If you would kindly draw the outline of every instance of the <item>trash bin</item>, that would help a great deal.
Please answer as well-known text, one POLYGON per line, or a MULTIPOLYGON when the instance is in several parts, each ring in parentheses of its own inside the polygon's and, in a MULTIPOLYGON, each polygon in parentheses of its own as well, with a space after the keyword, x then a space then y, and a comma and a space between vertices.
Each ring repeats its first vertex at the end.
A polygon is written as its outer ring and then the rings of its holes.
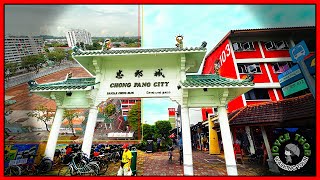
POLYGON ((132 147, 131 150, 132 156, 131 165, 130 167, 132 172, 132 176, 136 176, 137 174, 137 166, 136 168, 137 160, 137 152, 136 147, 132 147))
POLYGON ((153 151, 153 140, 147 140, 147 144, 146 151, 148 153, 152 153, 153 151))

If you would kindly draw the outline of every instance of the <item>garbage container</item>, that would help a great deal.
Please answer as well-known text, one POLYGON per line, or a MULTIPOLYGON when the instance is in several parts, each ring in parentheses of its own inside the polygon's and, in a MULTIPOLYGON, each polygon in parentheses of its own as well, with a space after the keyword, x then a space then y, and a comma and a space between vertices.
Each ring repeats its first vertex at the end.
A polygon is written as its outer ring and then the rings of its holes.
POLYGON ((132 172, 132 176, 136 176, 137 174, 137 166, 136 168, 137 160, 137 152, 136 147, 132 147, 131 150, 132 156, 131 165, 130 167, 132 172))
POLYGON ((153 150, 153 140, 147 140, 147 143, 146 152, 149 153, 151 152, 152 154, 153 150))

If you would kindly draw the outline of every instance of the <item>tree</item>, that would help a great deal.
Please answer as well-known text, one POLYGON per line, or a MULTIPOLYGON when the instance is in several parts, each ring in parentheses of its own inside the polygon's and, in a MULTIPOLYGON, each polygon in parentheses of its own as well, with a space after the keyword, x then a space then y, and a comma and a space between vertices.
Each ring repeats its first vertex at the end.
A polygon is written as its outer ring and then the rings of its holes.
POLYGON ((39 55, 34 55, 26 56, 21 58, 22 60, 21 65, 22 67, 27 69, 29 72, 31 69, 31 67, 34 67, 36 71, 37 72, 38 72, 40 68, 42 63, 45 63, 45 58, 43 54, 37 54, 39 55))
POLYGON ((104 110, 104 111, 107 116, 111 116, 112 115, 116 112, 116 106, 113 104, 108 104, 104 110))
POLYGON ((53 52, 49 52, 47 55, 49 60, 52 61, 53 61, 59 64, 60 67, 61 62, 66 56, 66 54, 64 50, 62 49, 55 48, 53 52))
POLYGON ((144 123, 142 127, 143 129, 143 140, 146 140, 153 139, 154 133, 155 135, 154 125, 145 124, 144 123))
POLYGON ((8 62, 10 63, 6 63, 5 66, 5 79, 8 80, 9 80, 9 77, 14 76, 16 72, 17 68, 17 63, 16 63, 8 62))
POLYGON ((163 120, 155 122, 155 125, 158 133, 162 136, 166 138, 170 135, 170 130, 172 129, 170 121, 166 120, 163 120))
POLYGON ((76 137, 74 130, 73 123, 73 119, 78 117, 80 115, 74 110, 65 110, 64 113, 63 118, 68 120, 68 125, 69 127, 72 131, 73 136, 76 137))
POLYGON ((41 121, 45 124, 46 128, 47 131, 50 132, 48 128, 48 124, 47 123, 53 120, 54 116, 53 112, 54 112, 53 110, 45 106, 41 105, 40 105, 36 107, 35 111, 33 111, 26 114, 30 117, 34 117, 38 120, 36 121, 41 121))
POLYGON ((133 131, 134 130, 138 135, 138 139, 141 139, 141 132, 140 134, 141 128, 141 104, 142 103, 138 102, 134 105, 133 105, 131 109, 128 113, 128 121, 129 125, 133 131))

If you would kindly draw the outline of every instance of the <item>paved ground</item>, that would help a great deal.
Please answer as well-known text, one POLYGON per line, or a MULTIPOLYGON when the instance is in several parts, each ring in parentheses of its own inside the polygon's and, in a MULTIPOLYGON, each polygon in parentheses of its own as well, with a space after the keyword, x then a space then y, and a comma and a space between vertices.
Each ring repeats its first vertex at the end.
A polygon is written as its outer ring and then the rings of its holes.
MULTIPOLYGON (((174 150, 173 155, 173 163, 169 163, 168 156, 167 152, 161 152, 149 153, 138 151, 137 170, 137 176, 183 176, 183 165, 180 165, 178 159, 179 154, 177 150, 174 150)), ((223 156, 219 155, 209 155, 208 152, 193 151, 193 160, 194 176, 226 176, 227 174, 224 160, 223 156)), ((261 165, 249 164, 246 160, 245 163, 237 165, 238 171, 239 176, 256 176, 271 175, 265 167, 264 169, 261 165)), ((106 173, 99 176, 116 176, 120 163, 111 163, 106 173)), ((57 175, 58 169, 46 175, 57 175)))

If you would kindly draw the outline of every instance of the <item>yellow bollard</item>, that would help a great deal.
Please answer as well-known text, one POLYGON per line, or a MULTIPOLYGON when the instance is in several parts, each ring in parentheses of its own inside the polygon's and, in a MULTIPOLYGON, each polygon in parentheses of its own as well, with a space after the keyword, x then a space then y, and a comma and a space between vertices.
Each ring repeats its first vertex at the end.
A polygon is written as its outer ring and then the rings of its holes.
POLYGON ((216 129, 214 127, 214 123, 210 117, 208 118, 209 128, 209 154, 213 155, 214 154, 220 154, 220 150, 219 146, 218 135, 216 129))

